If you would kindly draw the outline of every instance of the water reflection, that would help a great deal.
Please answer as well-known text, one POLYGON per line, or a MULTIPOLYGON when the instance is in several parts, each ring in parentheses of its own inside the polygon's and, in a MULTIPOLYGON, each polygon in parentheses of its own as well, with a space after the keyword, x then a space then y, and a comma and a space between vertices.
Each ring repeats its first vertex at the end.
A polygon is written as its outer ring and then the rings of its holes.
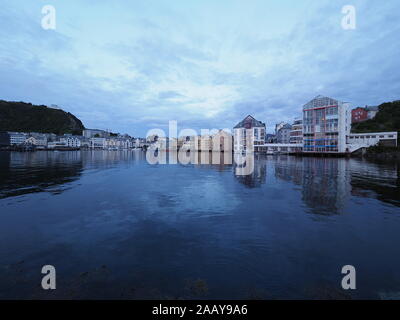
MULTIPOLYGON (((233 299, 257 296, 261 298, 302 298, 326 292, 330 298, 336 292, 340 296, 340 267, 349 263, 360 266, 359 282, 363 284, 355 294, 368 298, 377 296, 378 292, 400 291, 400 249, 392 244, 399 243, 399 169, 397 164, 374 163, 352 159, 318 158, 283 156, 254 156, 254 172, 246 176, 238 175, 234 164, 223 163, 224 154, 209 154, 208 161, 200 158, 206 154, 190 153, 185 155, 192 161, 187 164, 148 164, 145 153, 138 151, 89 151, 73 152, 0 153, 1 178, 0 221, 0 298, 41 297, 50 293, 35 289, 40 281, 40 267, 50 262, 60 268, 63 284, 57 292, 57 298, 188 298, 197 287, 208 288, 205 298, 233 299), (11 197, 24 194, 23 201, 11 197)), ((174 154, 165 154, 168 161, 174 154)))
POLYGON ((257 155, 257 154, 253 156, 252 163, 252 168, 251 173, 246 175, 244 174, 237 174, 235 170, 235 176, 237 180, 244 185, 249 188, 258 188, 262 185, 266 183, 266 176, 267 170, 266 163, 267 165, 266 157, 262 155, 257 155))
POLYGON ((360 161, 352 161, 351 179, 352 195, 366 198, 373 197, 385 202, 398 206, 400 206, 400 167, 399 163, 393 162, 382 162, 360 161))
POLYGON ((351 189, 348 171, 349 162, 345 159, 327 158, 311 158, 286 157, 280 159, 276 164, 275 175, 282 180, 290 181, 295 184, 301 186, 302 199, 307 206, 311 209, 312 213, 325 215, 338 214, 342 214, 351 189))
POLYGON ((0 198, 4 198, 38 192, 47 191, 55 193, 59 193, 63 191, 61 185, 77 180, 81 174, 82 170, 81 152, 64 152, 60 153, 48 152, 0 152, 0 163, 1 167, 0 174, 0 198))

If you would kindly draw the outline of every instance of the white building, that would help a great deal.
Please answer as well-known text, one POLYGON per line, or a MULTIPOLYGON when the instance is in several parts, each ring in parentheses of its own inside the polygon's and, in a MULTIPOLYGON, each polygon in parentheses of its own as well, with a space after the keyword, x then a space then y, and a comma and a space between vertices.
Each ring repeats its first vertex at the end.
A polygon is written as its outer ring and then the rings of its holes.
POLYGON ((38 134, 32 133, 31 136, 26 139, 26 143, 39 147, 43 148, 47 147, 47 143, 48 143, 46 135, 42 134, 38 134))
POLYGON ((18 145, 23 144, 25 143, 27 138, 27 134, 26 133, 18 132, 8 132, 8 133, 10 137, 10 145, 18 145))
POLYGON ((90 148, 97 149, 105 149, 106 147, 106 138, 92 137, 94 138, 90 138, 90 148))
POLYGON ((397 142, 398 134, 397 132, 380 132, 376 133, 351 133, 347 138, 347 143, 349 152, 353 152, 357 150, 362 148, 366 148, 380 144, 380 145, 391 146, 397 146, 397 142))
POLYGON ((49 149, 60 148, 64 148, 66 147, 66 143, 63 141, 57 140, 59 141, 52 141, 48 142, 47 146, 49 149))
POLYGON ((77 137, 73 136, 64 136, 60 138, 60 141, 65 143, 65 146, 71 148, 80 148, 81 144, 81 140, 77 137))
POLYGON ((266 128, 265 123, 259 121, 249 115, 240 122, 233 128, 234 150, 235 152, 250 151, 256 151, 257 147, 265 144, 265 134, 266 128))
POLYGON ((304 152, 329 153, 345 153, 347 148, 346 141, 347 136, 350 134, 351 123, 350 104, 327 97, 322 96, 318 96, 303 106, 303 134, 304 152))

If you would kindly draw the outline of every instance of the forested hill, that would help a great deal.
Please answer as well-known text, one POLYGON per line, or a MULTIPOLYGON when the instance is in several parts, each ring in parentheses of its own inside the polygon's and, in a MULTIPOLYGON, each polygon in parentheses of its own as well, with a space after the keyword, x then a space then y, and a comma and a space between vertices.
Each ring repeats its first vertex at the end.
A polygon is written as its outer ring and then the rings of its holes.
POLYGON ((51 133, 60 134, 69 133, 79 135, 81 135, 84 127, 81 121, 71 113, 58 109, 49 108, 43 105, 32 105, 31 103, 17 102, 11 102, 0 100, 0 131, 9 131, 32 132, 51 133))
POLYGON ((374 118, 363 122, 352 124, 352 132, 357 133, 377 132, 392 131, 400 132, 400 100, 384 103, 379 106, 379 110, 374 118))

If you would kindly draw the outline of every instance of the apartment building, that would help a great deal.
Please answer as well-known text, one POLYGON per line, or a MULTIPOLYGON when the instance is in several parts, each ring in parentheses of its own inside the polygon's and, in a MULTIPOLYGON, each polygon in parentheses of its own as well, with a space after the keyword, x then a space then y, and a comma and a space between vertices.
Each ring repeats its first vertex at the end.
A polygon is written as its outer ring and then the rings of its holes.
POLYGON ((236 152, 250 151, 254 151, 257 146, 265 145, 265 138, 266 124, 256 119, 250 115, 249 115, 240 122, 233 128, 234 150, 236 152))
POLYGON ((346 152, 346 137, 350 134, 351 122, 351 118, 349 109, 350 104, 345 102, 341 102, 335 99, 323 96, 318 96, 313 99, 303 106, 303 136, 304 152, 311 152, 342 153, 346 152))
POLYGON ((46 135, 42 134, 39 134, 33 133, 26 139, 25 143, 30 144, 40 148, 46 148, 47 146, 48 141, 46 135))
POLYGON ((19 145, 24 144, 27 138, 27 134, 26 133, 18 132, 8 132, 10 139, 10 145, 19 145))
POLYGON ((292 125, 292 128, 290 132, 289 143, 294 144, 302 144, 303 142, 303 120, 301 119, 295 119, 292 125))
POLYGON ((280 128, 276 130, 276 142, 282 144, 286 144, 290 143, 290 134, 292 130, 292 126, 290 124, 286 123, 285 123, 281 126, 276 126, 280 128))
POLYGON ((66 147, 73 148, 80 148, 81 144, 81 137, 71 136, 64 136, 60 138, 60 141, 64 143, 66 147))

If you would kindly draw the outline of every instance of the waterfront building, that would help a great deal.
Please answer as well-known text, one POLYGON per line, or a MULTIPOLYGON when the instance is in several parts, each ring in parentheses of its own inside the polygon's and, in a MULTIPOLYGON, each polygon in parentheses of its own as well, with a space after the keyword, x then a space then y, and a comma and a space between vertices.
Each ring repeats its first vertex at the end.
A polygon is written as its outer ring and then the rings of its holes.
POLYGON ((83 137, 88 138, 96 138, 94 137, 101 138, 105 138, 110 136, 110 133, 104 130, 96 129, 84 129, 83 132, 83 137))
POLYGON ((190 151, 188 150, 193 151, 198 150, 199 144, 199 136, 181 136, 183 137, 179 137, 177 141, 177 148, 180 149, 185 148, 185 150, 190 151))
POLYGON ((349 152, 353 152, 359 149, 377 145, 386 146, 396 147, 398 139, 398 132, 379 132, 377 133, 351 133, 347 138, 347 144, 349 152))
POLYGON ((31 133, 29 137, 26 139, 25 143, 33 145, 39 148, 46 148, 48 143, 46 135, 42 134, 35 133, 31 133))
POLYGON ((198 151, 220 151, 227 152, 232 151, 232 136, 229 132, 222 130, 218 130, 218 131, 208 135, 203 135, 198 137, 198 151))
POLYGON ((346 137, 350 134, 351 120, 349 109, 349 103, 343 102, 327 97, 322 96, 318 96, 303 106, 303 143, 304 145, 303 152, 310 153, 314 152, 319 153, 346 153, 346 137))
POLYGON ((250 151, 254 151, 256 146, 265 145, 265 138, 266 124, 256 119, 250 115, 249 115, 236 125, 233 129, 234 150, 235 152, 250 151))
POLYGON ((65 141, 62 141, 59 140, 55 141, 49 141, 47 145, 47 146, 49 149, 60 148, 66 148, 67 146, 65 141))
POLYGON ((75 136, 70 135, 66 135, 60 138, 61 143, 62 142, 64 142, 65 146, 71 148, 80 148, 81 146, 81 139, 75 136))
POLYGON ((276 142, 282 144, 286 144, 290 143, 290 134, 292 130, 292 126, 290 124, 284 123, 281 125, 282 124, 277 125, 276 136, 276 142))
POLYGON ((10 137, 10 145, 19 145, 24 144, 27 138, 27 134, 22 132, 8 132, 8 133, 10 137))
POLYGON ((141 148, 147 145, 146 143, 146 139, 142 138, 136 138, 133 145, 134 148, 141 148))
POLYGON ((291 128, 290 134, 289 143, 294 144, 302 144, 303 142, 303 120, 301 119, 295 119, 292 125, 292 130, 291 128))
POLYGON ((106 147, 106 138, 98 137, 93 137, 89 139, 90 143, 90 148, 97 149, 105 149, 106 147))

